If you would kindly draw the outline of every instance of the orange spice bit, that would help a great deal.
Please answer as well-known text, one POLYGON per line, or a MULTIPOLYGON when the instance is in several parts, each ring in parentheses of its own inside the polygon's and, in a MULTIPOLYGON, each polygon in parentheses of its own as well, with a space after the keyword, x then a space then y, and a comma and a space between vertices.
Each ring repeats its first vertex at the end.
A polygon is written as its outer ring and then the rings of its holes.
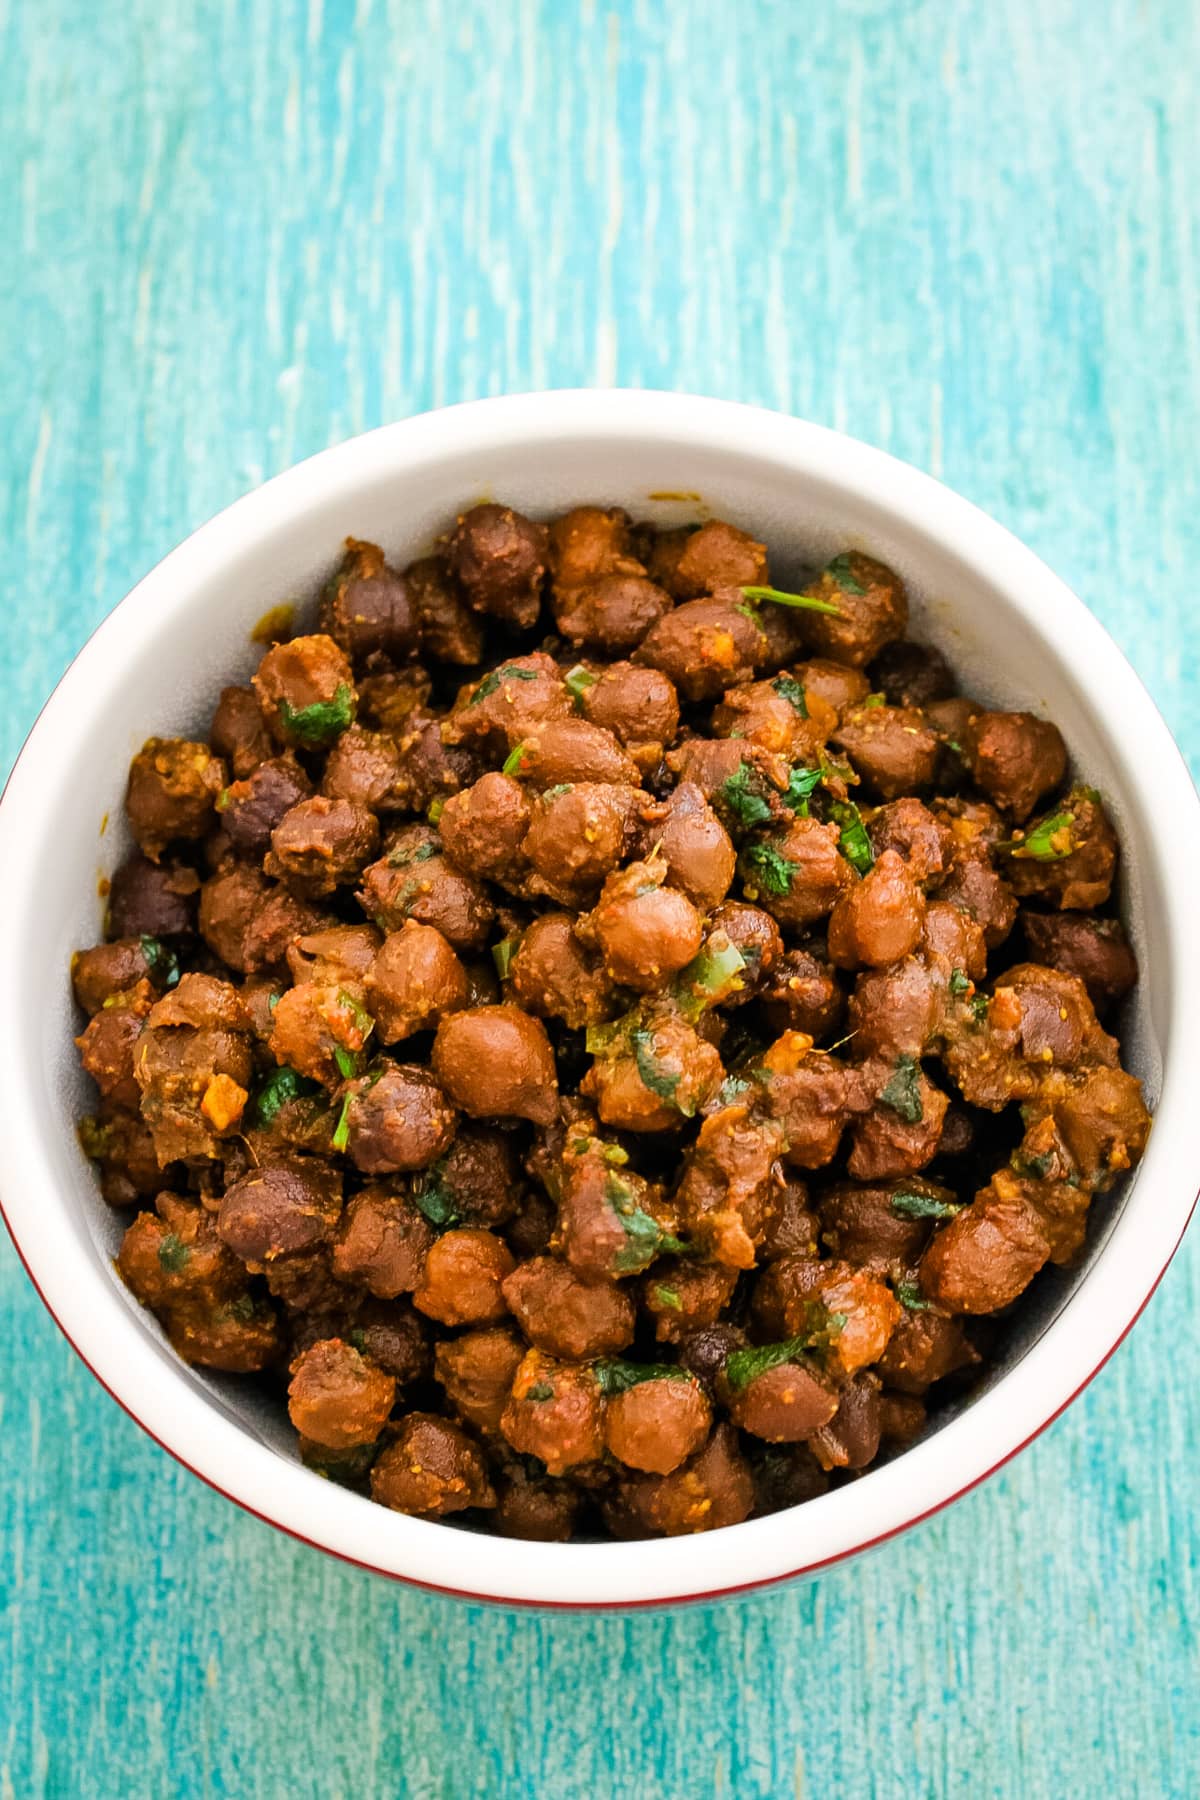
POLYGON ((218 1133, 223 1133, 240 1123, 248 1097, 248 1091, 226 1074, 216 1074, 208 1084, 201 1102, 201 1110, 218 1133))
MULTIPOLYGON (((703 1123, 697 1138, 697 1148, 705 1149, 724 1136, 731 1124, 749 1118, 750 1109, 744 1100, 735 1100, 709 1116, 703 1123)), ((741 1216, 726 1209, 709 1216, 712 1221, 729 1229, 741 1228, 741 1216)))
POLYGON ((1006 987, 997 987, 993 994, 989 1010, 991 1025, 1000 1030, 1019 1029, 1022 1019, 1022 1013, 1019 1001, 1013 989, 1006 987))
POLYGON ((770 1047, 760 1060, 762 1067, 776 1074, 789 1074, 796 1070, 812 1048, 813 1040, 809 1034, 795 1030, 788 1030, 770 1047))
POLYGON ((735 660, 735 646, 732 634, 725 629, 713 629, 702 633, 699 655, 702 662, 720 667, 731 667, 735 660))

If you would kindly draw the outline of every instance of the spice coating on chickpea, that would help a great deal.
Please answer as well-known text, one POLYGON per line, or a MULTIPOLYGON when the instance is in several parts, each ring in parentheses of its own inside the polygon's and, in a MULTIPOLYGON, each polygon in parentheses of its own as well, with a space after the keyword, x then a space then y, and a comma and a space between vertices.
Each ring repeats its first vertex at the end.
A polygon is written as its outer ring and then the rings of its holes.
POLYGON ((529 518, 498 497, 448 510, 428 553, 405 566, 363 539, 335 545, 312 616, 277 607, 251 680, 216 694, 207 736, 149 736, 130 766, 125 807, 134 850, 111 875, 103 939, 71 959, 79 1057, 97 1099, 78 1129, 105 1203, 125 1214, 117 1271, 186 1362, 253 1381, 288 1411, 305 1466, 392 1509, 542 1543, 711 1531, 828 1493, 907 1445, 988 1371, 1030 1286, 1083 1251, 1091 1203, 1137 1164, 1151 1120, 1115 1034, 1139 968, 1114 907, 1121 846, 1101 793, 1073 778, 1069 747, 1052 721, 964 695, 939 648, 909 639, 904 581, 860 544, 773 581, 770 547, 732 519, 658 529, 595 494, 555 518, 529 518))

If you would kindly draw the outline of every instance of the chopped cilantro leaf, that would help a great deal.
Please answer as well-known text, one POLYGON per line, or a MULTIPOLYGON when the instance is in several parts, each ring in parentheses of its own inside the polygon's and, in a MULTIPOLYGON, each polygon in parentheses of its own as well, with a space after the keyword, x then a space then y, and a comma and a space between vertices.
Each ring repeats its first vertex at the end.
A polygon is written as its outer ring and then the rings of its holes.
POLYGON ((635 1273, 645 1268, 660 1254, 690 1254, 690 1247, 672 1234, 665 1232, 656 1220, 638 1206, 633 1190, 628 1181, 611 1171, 605 1180, 605 1197, 620 1221, 626 1236, 626 1244, 614 1257, 613 1266, 615 1274, 635 1273))
POLYGON ((901 1191, 891 1194, 890 1205, 893 1212, 902 1217, 917 1220, 923 1219, 946 1220, 956 1216, 962 1209, 961 1204, 943 1201, 931 1196, 912 1192, 901 1191))
POLYGON ((839 850, 861 876, 865 876, 874 864, 874 855, 869 836, 861 818, 858 807, 852 802, 834 802, 830 809, 830 818, 840 826, 839 850))
POLYGON ((665 1284, 657 1283, 651 1287, 651 1296, 659 1305, 673 1311, 682 1311, 682 1300, 678 1290, 665 1284))
POLYGON ((139 940, 141 949, 152 979, 158 987, 168 989, 175 986, 181 977, 178 960, 174 952, 157 938, 144 933, 139 940))
POLYGON ((267 1128, 272 1124, 283 1105, 292 1100, 320 1092, 319 1084, 301 1075, 286 1064, 273 1071, 256 1094, 251 1109, 251 1123, 261 1128, 267 1128))
POLYGON ((749 846, 742 852, 743 878, 773 896, 784 896, 791 892, 794 865, 775 847, 767 843, 758 843, 749 846))
POLYGON ((503 763, 501 772, 507 776, 517 776, 528 751, 527 743, 519 742, 510 752, 503 763))
POLYGON ((725 1361, 724 1378, 731 1391, 738 1394, 762 1374, 778 1366, 798 1360, 806 1350, 826 1347, 837 1338, 846 1323, 846 1314, 829 1312, 820 1302, 808 1302, 806 1331, 783 1342, 747 1348, 733 1352, 725 1361))
POLYGON ((507 665, 489 672, 479 683, 466 704, 473 706, 481 702, 497 690, 503 680, 514 679, 532 681, 537 679, 538 672, 507 665))
POLYGON ((786 674, 782 674, 773 680, 770 685, 773 691, 789 702, 800 717, 807 719, 809 715, 807 705, 805 690, 801 682, 786 674))
POLYGON ((900 1281, 895 1284, 894 1291, 896 1297, 905 1309, 913 1311, 931 1310, 932 1303, 924 1298, 918 1285, 914 1282, 900 1281))
POLYGON ((920 1089, 920 1067, 915 1057, 902 1053, 897 1059, 892 1075, 878 1096, 880 1103, 887 1106, 908 1123, 920 1122, 924 1117, 920 1089))
POLYGON ((180 1274, 190 1259, 191 1251, 175 1233, 167 1233, 162 1239, 158 1247, 158 1262, 163 1270, 171 1274, 180 1274))
POLYGON ((446 1228, 455 1224, 459 1216, 454 1198, 444 1185, 445 1163, 444 1157, 434 1164, 419 1177, 414 1184, 411 1197, 414 1203, 430 1223, 440 1228, 446 1228))
POLYGON ((613 1258, 613 1270, 616 1275, 640 1272, 654 1260, 660 1250, 660 1236, 658 1229, 648 1215, 639 1212, 622 1219, 628 1242, 613 1258))
POLYGON ((387 862, 390 867, 402 867, 429 860, 442 854, 442 845, 439 839, 426 839, 413 846, 397 846, 388 853, 387 862))
POLYGON ((842 591, 848 594, 862 596, 867 591, 853 574, 851 553, 845 551, 831 560, 826 566, 825 573, 832 577, 842 591))
POLYGON ((243 1323, 248 1323, 254 1318, 258 1310, 254 1297, 249 1293, 243 1293, 227 1303, 216 1308, 212 1315, 214 1323, 227 1324, 231 1319, 243 1323))
POLYGON ((949 991, 952 996, 959 997, 967 993, 973 985, 970 979, 962 969, 954 968, 951 973, 949 980, 949 991))
POLYGON ((761 778, 752 765, 742 761, 735 772, 720 784, 714 795, 719 807, 724 809, 738 826, 748 830, 769 822, 773 815, 771 807, 764 795, 761 778))
POLYGON ((821 768, 793 767, 789 773, 788 787, 782 798, 784 806, 806 818, 809 813, 809 801, 813 793, 824 777, 825 771, 821 768))
POLYGON ((690 1380, 687 1370, 672 1364, 637 1364, 613 1357, 596 1363, 594 1372, 601 1392, 606 1397, 614 1397, 645 1381, 663 1379, 690 1380))
POLYGON ((653 1032, 639 1027, 631 1033, 630 1039, 639 1076, 647 1089, 688 1116, 687 1108, 681 1105, 676 1097, 681 1077, 680 1073, 666 1069, 655 1057, 653 1032))
POLYGON ((969 1004, 974 1022, 980 1025, 986 1021, 990 1003, 989 996, 984 993, 975 993, 970 999, 969 1004))
POLYGON ((1017 1172, 1038 1179, 1046 1179, 1054 1163, 1054 1156, 1050 1151, 1033 1155, 1017 1151, 1012 1158, 1012 1165, 1017 1172))
POLYGON ((314 703, 296 710, 285 699, 280 702, 279 710, 280 720, 287 735, 302 747, 320 748, 328 745, 353 722, 356 706, 354 691, 347 683, 339 683, 332 700, 314 703))

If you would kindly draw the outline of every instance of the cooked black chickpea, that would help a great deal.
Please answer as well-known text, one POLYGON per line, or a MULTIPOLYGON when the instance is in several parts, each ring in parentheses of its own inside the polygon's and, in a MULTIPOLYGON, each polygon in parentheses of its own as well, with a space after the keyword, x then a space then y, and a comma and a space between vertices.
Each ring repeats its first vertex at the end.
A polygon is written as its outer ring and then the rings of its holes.
POLYGON ((1140 1157, 1150 1118, 1107 1023, 1139 972, 1111 903, 1120 846, 1099 793, 1070 781, 1068 748, 1052 722, 961 696, 941 651, 909 640, 903 581, 857 546, 832 557, 814 578, 772 585, 767 545, 724 519, 662 532, 596 500, 544 521, 489 500, 461 512, 431 554, 402 568, 371 543, 347 539, 311 627, 270 647, 249 684, 222 690, 205 737, 151 737, 131 762, 126 810, 136 850, 113 875, 105 938, 72 959, 81 1062, 99 1097, 78 1131, 109 1205, 130 1211, 117 1269, 186 1361, 269 1383, 293 1421, 304 1463, 392 1508, 435 1520, 464 1512, 509 1537, 656 1536, 714 1529, 816 1496, 911 1442, 932 1408, 974 1380, 1004 1329, 973 1322, 1012 1307, 1043 1269, 1080 1253, 1091 1203, 1140 1157), (1017 1144, 999 1168, 987 1146, 1017 1144))

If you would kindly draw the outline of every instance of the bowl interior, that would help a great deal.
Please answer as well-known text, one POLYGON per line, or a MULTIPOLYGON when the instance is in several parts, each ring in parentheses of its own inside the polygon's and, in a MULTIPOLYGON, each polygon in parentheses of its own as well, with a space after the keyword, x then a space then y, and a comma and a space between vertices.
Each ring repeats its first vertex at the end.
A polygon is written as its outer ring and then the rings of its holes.
MULTIPOLYGON (((773 579, 784 587, 805 568, 848 546, 869 550, 903 574, 913 605, 912 635, 935 641, 948 656, 965 690, 993 704, 1024 707, 1054 719, 1066 737, 1076 771, 1103 791, 1125 846, 1122 907, 1142 964, 1142 979, 1120 1022, 1126 1057, 1156 1101, 1171 1027, 1172 983, 1151 950, 1163 934, 1164 876, 1105 697, 1085 691, 1086 672, 1008 599, 1004 577, 965 537, 909 515, 878 479, 854 483, 810 454, 800 468, 744 442, 737 451, 682 429, 640 435, 561 423, 551 430, 475 432, 470 442, 448 429, 414 455, 403 437, 344 463, 297 495, 252 496, 174 554, 100 631, 69 678, 71 719, 53 759, 43 758, 40 800, 55 830, 35 834, 20 886, 18 1014, 29 1025, 25 1050, 42 1079, 27 1083, 30 1128, 51 1160, 60 1231, 70 1231, 120 1297, 150 1357, 171 1357, 153 1319, 129 1298, 109 1267, 125 1222, 103 1205, 73 1129, 90 1096, 70 1043, 76 1022, 66 973, 72 950, 99 937, 103 907, 97 886, 129 848, 121 809, 130 756, 149 734, 204 734, 220 687, 246 678, 262 653, 250 635, 265 611, 287 600, 311 608, 347 534, 378 541, 398 565, 426 552, 465 504, 494 497, 541 516, 585 500, 617 505, 666 525, 719 514, 768 543, 773 579)), ((1036 1284, 987 1384, 993 1385, 1022 1358, 1085 1279, 1128 1196, 1120 1191, 1098 1204, 1086 1258, 1070 1273, 1045 1276, 1036 1284)), ((176 1364, 177 1376, 283 1457, 295 1461, 292 1434, 282 1413, 243 1381, 210 1378, 176 1364)), ((802 1538, 804 1508, 792 1537, 802 1538)))

